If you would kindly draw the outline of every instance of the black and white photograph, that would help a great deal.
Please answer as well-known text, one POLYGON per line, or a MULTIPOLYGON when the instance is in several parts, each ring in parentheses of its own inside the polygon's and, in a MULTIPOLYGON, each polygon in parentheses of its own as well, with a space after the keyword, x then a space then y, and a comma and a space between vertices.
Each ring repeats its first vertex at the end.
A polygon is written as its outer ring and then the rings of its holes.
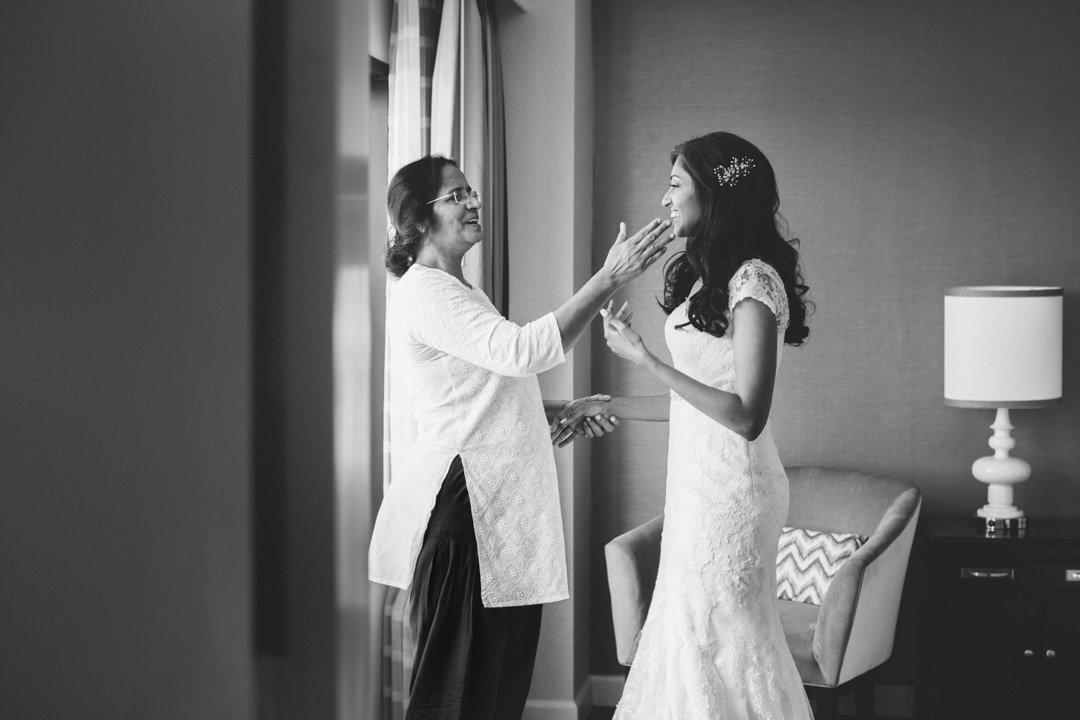
POLYGON ((1080 709, 1080 2, 1040 0, 1 0, 0 22, 0 718, 15 720, 1075 720, 1080 709))

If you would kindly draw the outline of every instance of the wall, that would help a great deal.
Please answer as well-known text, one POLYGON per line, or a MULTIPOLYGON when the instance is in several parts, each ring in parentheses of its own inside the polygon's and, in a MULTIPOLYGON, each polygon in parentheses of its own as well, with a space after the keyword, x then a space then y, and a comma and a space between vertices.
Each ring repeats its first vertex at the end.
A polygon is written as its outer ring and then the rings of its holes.
MULTIPOLYGON (((367 0, 263 0, 255 7, 260 20, 280 23, 280 33, 263 29, 257 89, 266 105, 259 105, 255 123, 260 135, 256 161, 274 156, 269 188, 257 163, 254 176, 259 194, 253 252, 256 265, 258 348, 256 367, 262 382, 256 414, 257 480, 261 489, 275 459, 285 511, 269 520, 280 539, 269 551, 282 568, 284 609, 279 628, 285 643, 261 652, 259 660, 259 718, 287 719, 368 717, 373 714, 380 657, 375 642, 378 611, 367 577, 367 548, 374 510, 372 470, 375 466, 371 409, 374 394, 368 236, 368 206, 377 201, 368 192, 370 65, 368 49, 370 10, 367 0)), ((266 507, 255 508, 264 521, 266 507)))
POLYGON ((44 4, 15 0, 0 5, 0 237, 0 560, 4 581, 0 604, 0 717, 128 720, 367 717, 376 698, 365 563, 371 516, 369 388, 371 332, 367 298, 368 7, 367 0, 176 2, 117 0, 44 4), (335 385, 335 369, 352 371, 355 382, 335 385), (335 316, 351 331, 335 334, 335 316))
POLYGON ((249 234, 251 7, 247 1, 58 3, 6 0, 0 9, 0 137, 0 329, 0 558, 4 589, 0 596, 0 716, 15 718, 253 718, 250 591, 251 369, 249 234))
MULTIPOLYGON (((558 307, 591 275, 588 237, 592 222, 592 40, 588 2, 525 3, 502 0, 496 7, 503 61, 506 113, 510 291, 510 318, 521 323, 532 320, 558 307)), ((579 704, 588 704, 590 593, 591 584, 589 533, 591 494, 587 480, 590 446, 578 443, 556 453, 571 585, 571 601, 545 606, 541 640, 526 718, 577 718, 579 704)), ((587 392, 590 374, 589 346, 584 339, 561 366, 539 377, 545 399, 566 399, 587 392)))
MULTIPOLYGON (((1080 242, 1080 135, 1080 53, 1071 30, 1080 23, 1080 6, 1064 2, 837 3, 596 0, 594 7, 596 111, 595 236, 604 239, 620 219, 635 225, 666 214, 659 204, 669 173, 668 154, 674 143, 714 130, 729 129, 755 142, 775 164, 782 210, 792 234, 801 238, 805 274, 816 304, 808 346, 786 350, 771 417, 782 457, 787 464, 819 464, 885 473, 917 482, 925 494, 925 514, 967 516, 985 501, 985 488, 970 476, 970 462, 987 453, 993 412, 946 408, 942 401, 942 298, 945 287, 964 284, 1054 284, 1065 286, 1065 406, 1055 409, 1013 412, 1017 455, 1032 461, 1033 478, 1017 490, 1017 504, 1037 519, 1080 515, 1080 464, 1070 447, 1080 433, 1080 354, 1080 242)), ((603 567, 603 543, 662 511, 666 427, 639 423, 593 445, 593 565, 603 567)), ((598 338, 594 343, 593 387, 615 393, 654 393, 664 388, 612 355, 598 338)), ((635 324, 652 348, 663 349, 662 314, 653 299, 663 287, 658 269, 626 293, 636 308, 635 324)), ((592 673, 618 674, 610 628, 610 609, 602 574, 593 593, 592 673)), ((902 617, 893 682, 911 680, 913 648, 902 617)), ((600 264, 605 247, 598 242, 592 262, 600 264)))
POLYGON ((389 52, 389 44, 392 22, 393 0, 373 0, 369 3, 368 44, 370 56, 384 63, 389 64, 390 57, 389 52))

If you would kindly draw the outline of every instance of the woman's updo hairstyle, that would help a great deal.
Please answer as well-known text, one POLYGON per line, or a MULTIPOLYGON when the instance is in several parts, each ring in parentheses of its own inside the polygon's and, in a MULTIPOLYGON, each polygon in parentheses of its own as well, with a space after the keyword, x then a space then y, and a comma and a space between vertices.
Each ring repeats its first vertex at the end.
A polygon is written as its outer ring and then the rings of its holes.
POLYGON ((402 167, 393 177, 388 187, 387 198, 388 217, 392 226, 389 231, 385 252, 385 264, 388 270, 398 277, 402 276, 414 262, 426 232, 431 229, 435 221, 433 205, 429 204, 441 187, 443 168, 449 165, 457 166, 457 161, 438 155, 428 155, 402 167))

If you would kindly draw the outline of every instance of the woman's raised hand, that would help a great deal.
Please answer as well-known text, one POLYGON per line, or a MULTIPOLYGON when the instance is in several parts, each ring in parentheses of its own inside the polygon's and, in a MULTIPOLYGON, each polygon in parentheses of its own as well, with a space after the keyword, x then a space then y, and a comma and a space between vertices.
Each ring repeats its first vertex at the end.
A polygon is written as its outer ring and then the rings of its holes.
POLYGON ((609 301, 609 306, 600 310, 603 320, 604 334, 609 348, 617 355, 640 365, 647 361, 651 355, 641 336, 632 328, 630 322, 632 315, 627 302, 617 314, 612 312, 612 305, 609 301))
POLYGON ((666 251, 667 244, 673 240, 675 235, 667 230, 671 223, 667 220, 654 219, 635 234, 627 238, 626 223, 620 222, 620 231, 606 258, 603 269, 617 286, 621 286, 638 276, 666 251))
MULTIPOLYGON (((618 312, 613 314, 613 316, 629 326, 633 318, 633 312, 628 301, 624 301, 618 312)), ((614 306, 614 301, 609 299, 607 306, 601 309, 601 314, 607 316, 612 316, 614 306)))

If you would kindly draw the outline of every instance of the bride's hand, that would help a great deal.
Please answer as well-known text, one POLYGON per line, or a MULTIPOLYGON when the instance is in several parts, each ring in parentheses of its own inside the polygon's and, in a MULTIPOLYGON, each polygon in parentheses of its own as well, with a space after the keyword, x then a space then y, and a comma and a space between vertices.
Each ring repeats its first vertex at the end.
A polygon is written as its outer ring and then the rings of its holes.
POLYGON ((611 396, 603 394, 597 394, 569 401, 551 420, 550 429, 552 442, 559 447, 564 447, 579 436, 590 438, 599 437, 614 431, 621 421, 611 415, 609 407, 611 396))
POLYGON ((620 231, 606 258, 602 271, 606 273, 615 285, 621 286, 638 276, 666 251, 666 245, 674 239, 674 235, 667 231, 671 224, 669 220, 662 221, 655 219, 632 236, 627 237, 626 223, 620 222, 620 231))
POLYGON ((651 356, 649 351, 642 338, 630 325, 631 314, 626 303, 617 315, 611 312, 611 303, 609 307, 600 310, 603 317, 604 334, 609 348, 617 355, 633 362, 638 365, 644 364, 651 356))
MULTIPOLYGON (((613 315, 616 318, 628 326, 631 324, 634 314, 630 306, 629 301, 624 301, 618 312, 613 315)), ((607 316, 611 316, 614 308, 614 300, 609 300, 607 306, 600 311, 602 315, 606 313, 607 316)))

